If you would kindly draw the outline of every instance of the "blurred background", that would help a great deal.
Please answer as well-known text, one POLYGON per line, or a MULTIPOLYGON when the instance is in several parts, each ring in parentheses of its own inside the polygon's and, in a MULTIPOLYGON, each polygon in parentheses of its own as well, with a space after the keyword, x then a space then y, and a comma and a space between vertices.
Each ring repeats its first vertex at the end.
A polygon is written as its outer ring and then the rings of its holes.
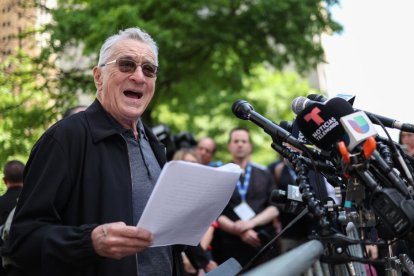
MULTIPOLYGON (((212 136, 218 144, 216 159, 229 162, 226 146, 229 130, 237 126, 245 126, 251 130, 254 147, 253 161, 266 165, 278 158, 270 146, 272 139, 259 128, 234 116, 231 111, 232 103, 240 98, 249 101, 258 112, 277 123, 295 118, 290 108, 292 99, 312 93, 318 93, 333 96, 338 93, 356 94, 355 107, 403 120, 401 113, 390 112, 390 108, 412 97, 412 88, 395 86, 409 79, 408 70, 395 64, 386 66, 386 61, 414 62, 399 53, 408 49, 397 31, 407 30, 400 35, 409 38, 408 25, 401 15, 409 12, 400 4, 410 1, 362 1, 310 0, 306 1, 286 0, 227 1, 223 0, 201 1, 111 0, 2 0, 0 4, 0 165, 13 158, 26 162, 33 144, 48 127, 62 118, 66 110, 77 105, 89 105, 94 99, 95 90, 91 72, 96 63, 100 47, 106 37, 128 27, 139 26, 151 34, 159 46, 160 72, 157 79, 156 94, 144 117, 144 122, 162 135, 167 135, 175 142, 191 143, 204 136, 212 136), (400 78, 389 84, 384 82, 395 73, 400 78), (369 75, 374 67, 382 74, 369 75), (387 88, 385 94, 379 94, 379 87, 387 88), (405 96, 397 96, 396 90, 406 92, 405 96), (374 49, 380 50, 381 54, 374 54, 374 49), (384 103, 379 108, 374 105, 380 102, 384 103), (388 9, 379 11, 380 6, 388 9), (395 51, 390 47, 399 46, 395 51), (357 86, 362 80, 365 84, 357 86)), ((398 108, 404 114, 410 114, 409 107, 398 108)))

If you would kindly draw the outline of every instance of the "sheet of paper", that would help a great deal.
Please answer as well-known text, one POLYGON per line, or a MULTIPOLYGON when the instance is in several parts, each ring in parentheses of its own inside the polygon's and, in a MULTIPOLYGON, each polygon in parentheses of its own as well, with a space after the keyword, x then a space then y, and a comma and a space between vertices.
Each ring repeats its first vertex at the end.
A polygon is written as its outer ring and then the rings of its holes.
POLYGON ((153 233, 154 237, 153 246, 162 246, 176 244, 197 245, 208 228, 211 224, 221 213, 230 199, 241 173, 240 167, 232 163, 216 168, 194 163, 182 161, 171 161, 165 165, 156 184, 137 226, 148 230, 153 233))

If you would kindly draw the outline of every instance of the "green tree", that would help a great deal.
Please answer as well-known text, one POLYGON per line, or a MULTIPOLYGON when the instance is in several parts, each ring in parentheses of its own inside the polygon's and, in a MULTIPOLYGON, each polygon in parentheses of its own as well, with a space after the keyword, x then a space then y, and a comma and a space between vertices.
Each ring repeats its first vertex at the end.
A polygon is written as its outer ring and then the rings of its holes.
MULTIPOLYGON (((294 77, 273 73, 274 77, 268 77, 267 88, 258 89, 261 76, 267 75, 263 66, 272 70, 281 70, 292 63, 301 74, 323 61, 323 50, 318 36, 324 32, 338 32, 342 27, 331 18, 329 7, 338 3, 336 0, 312 0, 308 1, 286 0, 260 0, 256 1, 244 0, 218 0, 208 1, 200 0, 184 1, 170 0, 166 1, 144 0, 140 1, 126 0, 113 1, 109 0, 60 0, 56 9, 52 10, 54 21, 47 29, 51 33, 50 48, 51 53, 64 53, 67 49, 82 45, 83 54, 91 58, 91 68, 97 61, 97 54, 102 41, 109 35, 127 27, 138 26, 149 32, 157 42, 160 49, 160 73, 158 77, 156 95, 145 115, 145 121, 151 125, 159 123, 167 123, 173 133, 185 130, 194 133, 199 137, 203 135, 217 136, 221 143, 225 142, 224 134, 233 126, 240 123, 230 112, 231 105, 237 99, 243 98, 252 99, 259 109, 276 121, 287 115, 292 96, 302 95, 309 91, 308 87, 297 90, 287 84, 294 77), (270 103, 269 99, 279 99, 275 106, 264 106, 270 103), (279 86, 284 86, 283 96, 280 95, 279 86), (274 111, 277 105, 279 111, 274 111)), ((65 76, 62 80, 62 91, 73 91, 80 89, 94 93, 94 87, 89 75, 90 69, 84 67, 85 71, 77 67, 64 72, 65 76)))
MULTIPOLYGON (((306 93, 316 93, 316 91, 310 87, 308 82, 296 73, 291 71, 278 72, 259 66, 252 70, 252 76, 243 80, 243 90, 239 92, 238 99, 246 99, 257 112, 279 124, 281 120, 292 121, 294 116, 290 109, 290 104, 295 97, 302 96, 306 93)), ((264 164, 268 164, 278 157, 271 147, 272 139, 268 134, 265 134, 263 130, 249 121, 244 121, 233 116, 230 109, 229 102, 232 103, 236 100, 234 96, 220 105, 216 115, 199 117, 198 120, 204 119, 199 125, 204 126, 198 136, 211 135, 215 138, 219 146, 219 150, 217 154, 217 158, 224 161, 230 161, 227 149, 228 134, 229 130, 237 126, 242 126, 248 128, 251 134, 254 147, 253 156, 254 161, 264 164), (221 114, 226 114, 226 116, 220 115, 221 114)))
MULTIPOLYGON (((187 129, 198 137, 209 135, 217 137, 223 148, 227 139, 227 131, 235 125, 244 124, 250 128, 249 122, 242 122, 231 114, 231 104, 238 99, 246 99, 252 102, 256 109, 276 122, 290 117, 289 107, 291 99, 310 90, 298 75, 276 73, 292 63, 301 74, 323 60, 323 50, 318 37, 322 32, 338 32, 342 28, 330 17, 329 6, 337 4, 336 0, 311 0, 307 1, 287 0, 235 0, 187 1, 169 0, 165 1, 147 0, 59 0, 56 8, 48 9, 42 5, 43 0, 28 0, 23 2, 28 8, 32 5, 45 9, 52 14, 53 22, 39 30, 28 30, 32 35, 35 31, 50 34, 48 43, 39 56, 33 59, 23 55, 17 56, 1 65, 0 78, 0 164, 10 157, 19 157, 22 161, 26 160, 29 150, 45 129, 61 117, 64 111, 74 104, 78 91, 94 94, 95 90, 91 75, 91 68, 96 64, 99 47, 107 36, 127 27, 138 26, 149 32, 158 43, 160 50, 160 72, 157 82, 156 94, 145 119, 149 125, 167 123, 173 134, 187 129), (84 57, 79 60, 79 49, 84 57), (72 66, 56 66, 67 63, 72 66)), ((266 135, 258 134, 254 139, 257 144, 262 145, 266 135)))
MULTIPOLYGON (((183 113, 190 113, 193 118, 209 112, 228 95, 237 95, 243 87, 244 76, 251 76, 253 68, 265 62, 279 70, 292 63, 301 72, 313 67, 323 60, 323 49, 317 37, 323 32, 340 30, 340 26, 332 20, 328 7, 336 3, 336 0, 312 0, 308 1, 286 0, 233 1, 217 0, 211 1, 199 0, 185 1, 171 0, 167 1, 145 0, 138 1, 128 0, 113 1, 109 0, 60 0, 57 8, 51 11, 55 22, 46 28, 51 34, 51 38, 49 51, 53 53, 65 53, 68 48, 82 45, 84 55, 93 57, 91 67, 96 61, 101 42, 109 35, 127 27, 140 26, 151 34, 159 44, 160 52, 160 72, 157 82, 157 93, 151 105, 157 106, 167 103, 183 113)), ((89 75, 77 68, 65 72, 62 85, 68 87, 66 91, 75 91, 79 89, 94 92, 94 87, 89 75)), ((154 120, 151 107, 147 113, 147 120, 154 120)))
MULTIPOLYGON (((43 64, 38 63, 24 53, 20 52, 17 55, 9 57, 0 66, 0 165, 2 169, 7 160, 17 159, 25 163, 33 145, 50 122, 56 119, 56 111, 53 102, 55 92, 51 90, 52 85, 51 80, 43 64)), ((2 184, 0 190, 5 189, 2 184)))

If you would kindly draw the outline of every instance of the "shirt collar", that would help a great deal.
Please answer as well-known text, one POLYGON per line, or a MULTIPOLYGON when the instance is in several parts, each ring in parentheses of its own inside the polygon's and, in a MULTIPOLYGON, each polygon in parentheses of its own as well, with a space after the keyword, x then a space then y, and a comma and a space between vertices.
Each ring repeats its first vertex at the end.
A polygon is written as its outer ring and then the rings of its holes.
MULTIPOLYGON (((128 129, 123 128, 111 115, 104 110, 100 102, 96 98, 93 103, 85 112, 87 120, 91 130, 94 142, 97 142, 109 136, 117 133, 122 134, 128 131, 128 129)), ((137 129, 140 137, 145 137, 143 138, 149 141, 148 137, 145 132, 144 125, 140 119, 137 124, 137 129)), ((130 133, 132 131, 129 129, 130 133)))
POLYGON ((145 132, 144 126, 141 120, 142 119, 139 119, 137 125, 137 129, 139 133, 139 137, 141 137, 148 141, 148 138, 145 132))

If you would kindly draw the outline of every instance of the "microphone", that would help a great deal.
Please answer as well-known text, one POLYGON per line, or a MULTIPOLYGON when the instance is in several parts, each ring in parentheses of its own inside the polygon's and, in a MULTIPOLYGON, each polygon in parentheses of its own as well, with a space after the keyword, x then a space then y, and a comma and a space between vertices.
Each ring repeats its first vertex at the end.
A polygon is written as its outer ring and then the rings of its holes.
POLYGON ((298 140, 300 142, 304 144, 310 144, 310 143, 305 137, 299 129, 297 124, 295 119, 292 122, 282 120, 281 122, 280 120, 280 127, 281 127, 292 134, 292 136, 298 140))
MULTIPOLYGON (((330 99, 322 95, 318 94, 310 94, 306 96, 309 100, 317 101, 318 102, 324 102, 330 99)), ((348 101, 347 102, 353 105, 355 99, 355 95, 347 94, 338 94, 334 97, 339 97, 344 99, 348 101)))
MULTIPOLYGON (((374 124, 379 124, 378 121, 379 121, 385 126, 390 128, 394 128, 409 132, 414 133, 414 125, 406 123, 403 123, 394 119, 386 117, 376 114, 364 111, 374 124)), ((319 101, 324 102, 325 97, 321 96, 320 98, 316 97, 311 97, 314 99, 310 99, 305 97, 298 97, 293 100, 291 105, 292 111, 296 114, 298 114, 308 106, 314 103, 319 101)), ((362 111, 360 110, 355 108, 355 111, 362 111)))
MULTIPOLYGON (((345 139, 349 151, 351 151, 357 146, 368 139, 369 137, 373 137, 377 135, 377 131, 375 129, 373 125, 367 116, 363 111, 359 111, 343 117, 340 120, 346 132, 345 139)), ((377 165, 379 170, 387 176, 388 178, 401 193, 407 196, 411 196, 405 185, 403 180, 400 178, 375 149, 375 146, 372 155, 374 160, 377 165)))
POLYGON ((322 95, 318 94, 309 94, 308 96, 307 94, 307 99, 318 102, 325 102, 329 100, 328 98, 322 95))
MULTIPOLYGON (((320 149, 329 150, 334 146, 337 141, 344 139, 345 131, 340 122, 341 118, 354 112, 353 108, 345 99, 339 98, 333 98, 324 103, 320 103, 312 101, 308 104, 305 107, 297 116, 296 121, 299 127, 299 129, 305 137, 320 149)), ((301 97, 300 97, 294 100, 295 104, 294 106, 297 112, 298 110, 297 106, 303 106, 304 103, 311 100, 301 97)))
POLYGON ((305 208, 305 204, 302 199, 302 194, 300 191, 299 186, 288 184, 286 191, 281 189, 274 189, 271 193, 269 201, 274 204, 281 208, 284 212, 294 214, 298 214, 305 208))
POLYGON ((307 149, 302 143, 295 138, 287 131, 276 124, 255 111, 251 104, 244 100, 238 100, 232 104, 232 111, 235 115, 237 117, 243 120, 249 120, 258 125, 275 140, 281 140, 282 142, 286 142, 299 149, 305 152, 307 149))
MULTIPOLYGON (((319 101, 314 101, 302 96, 299 96, 294 99, 291 104, 291 109, 296 115, 300 113, 308 106, 314 103, 319 103, 319 101)), ((326 101, 321 101, 324 102, 326 101)))

